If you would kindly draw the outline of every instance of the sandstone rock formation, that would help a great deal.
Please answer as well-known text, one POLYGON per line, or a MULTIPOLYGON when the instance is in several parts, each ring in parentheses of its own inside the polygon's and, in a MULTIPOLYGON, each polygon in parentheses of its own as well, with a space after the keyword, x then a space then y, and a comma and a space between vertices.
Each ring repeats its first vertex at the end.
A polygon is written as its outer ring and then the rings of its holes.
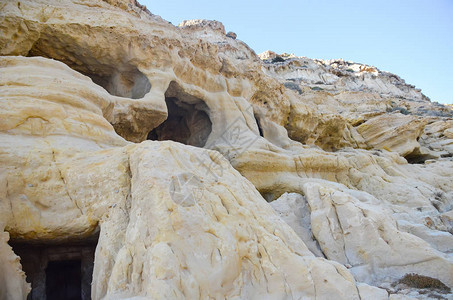
POLYGON ((79 297, 88 299, 84 282, 91 279, 91 299, 151 299, 332 299, 397 299, 407 297, 452 297, 453 277, 453 121, 451 108, 433 102, 397 76, 366 65, 339 60, 323 61, 268 52, 259 56, 219 22, 204 20, 186 21, 175 27, 132 0, 39 1, 7 1, 0 4, 0 221, 0 299, 25 299, 31 288, 31 299, 42 299, 53 292, 51 262, 75 261, 82 265, 82 279, 63 277, 74 285, 84 285, 79 297), (92 275, 86 254, 95 251, 92 275))

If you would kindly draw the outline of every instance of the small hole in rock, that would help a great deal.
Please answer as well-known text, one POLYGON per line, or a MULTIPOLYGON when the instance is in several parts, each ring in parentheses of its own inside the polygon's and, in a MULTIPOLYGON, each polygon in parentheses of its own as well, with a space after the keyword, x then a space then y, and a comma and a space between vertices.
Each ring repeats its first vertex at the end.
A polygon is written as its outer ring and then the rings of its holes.
POLYGON ((405 158, 409 164, 424 164, 426 160, 432 159, 436 157, 428 154, 412 153, 406 156, 405 157, 405 158))
POLYGON ((268 202, 271 202, 277 199, 277 197, 275 197, 275 195, 271 192, 263 192, 265 193, 261 193, 262 197, 268 202))

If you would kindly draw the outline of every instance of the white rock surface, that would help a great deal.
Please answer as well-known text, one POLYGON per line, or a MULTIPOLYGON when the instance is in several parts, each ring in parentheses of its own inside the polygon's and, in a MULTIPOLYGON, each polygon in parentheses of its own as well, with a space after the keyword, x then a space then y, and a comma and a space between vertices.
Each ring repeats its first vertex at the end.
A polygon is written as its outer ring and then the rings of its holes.
POLYGON ((14 250, 14 243, 58 245, 83 241, 98 234, 91 294, 93 299, 192 299, 203 298, 227 299, 398 299, 406 297, 453 297, 446 289, 453 287, 453 144, 451 108, 434 103, 399 77, 370 66, 341 60, 323 61, 268 52, 260 58, 244 43, 227 35, 221 22, 204 20, 186 21, 177 28, 131 0, 50 1, 38 0, 0 3, 0 225, 0 298, 25 299, 29 288, 14 250), (428 277, 449 287, 439 292, 433 287, 396 288, 395 284, 409 272, 428 277))
POLYGON ((276 200, 270 203, 272 207, 284 221, 292 227, 296 233, 303 241, 310 251, 315 255, 319 257, 325 257, 321 250, 319 245, 312 232, 311 227, 311 212, 310 207, 304 197, 296 193, 285 193, 276 200))
POLYGON ((375 287, 362 283, 358 283, 357 286, 359 291, 360 297, 363 300, 385 300, 389 299, 389 296, 387 291, 386 290, 375 287))

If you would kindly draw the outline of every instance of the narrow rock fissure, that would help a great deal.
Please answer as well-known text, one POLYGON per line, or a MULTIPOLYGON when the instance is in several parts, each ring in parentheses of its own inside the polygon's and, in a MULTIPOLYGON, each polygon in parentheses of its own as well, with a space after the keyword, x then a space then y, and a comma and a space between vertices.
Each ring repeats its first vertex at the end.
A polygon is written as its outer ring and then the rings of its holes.
POLYGON ((259 118, 255 115, 255 119, 258 127, 259 133, 261 137, 264 137, 263 132, 259 118))

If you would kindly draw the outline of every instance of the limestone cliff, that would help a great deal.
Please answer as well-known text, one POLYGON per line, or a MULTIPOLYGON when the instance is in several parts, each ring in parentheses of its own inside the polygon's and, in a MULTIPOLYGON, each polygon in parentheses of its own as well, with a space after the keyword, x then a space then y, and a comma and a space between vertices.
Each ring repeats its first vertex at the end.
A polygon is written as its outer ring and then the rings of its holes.
POLYGON ((0 3, 0 205, 0 299, 25 299, 31 288, 31 299, 42 299, 59 289, 49 283, 59 279, 51 271, 73 268, 81 279, 60 276, 78 288, 81 299, 225 299, 400 299, 406 297, 452 297, 453 279, 453 109, 433 102, 397 76, 366 65, 338 60, 324 61, 267 52, 259 56, 217 21, 191 20, 174 27, 133 0, 4 1, 0 3))

